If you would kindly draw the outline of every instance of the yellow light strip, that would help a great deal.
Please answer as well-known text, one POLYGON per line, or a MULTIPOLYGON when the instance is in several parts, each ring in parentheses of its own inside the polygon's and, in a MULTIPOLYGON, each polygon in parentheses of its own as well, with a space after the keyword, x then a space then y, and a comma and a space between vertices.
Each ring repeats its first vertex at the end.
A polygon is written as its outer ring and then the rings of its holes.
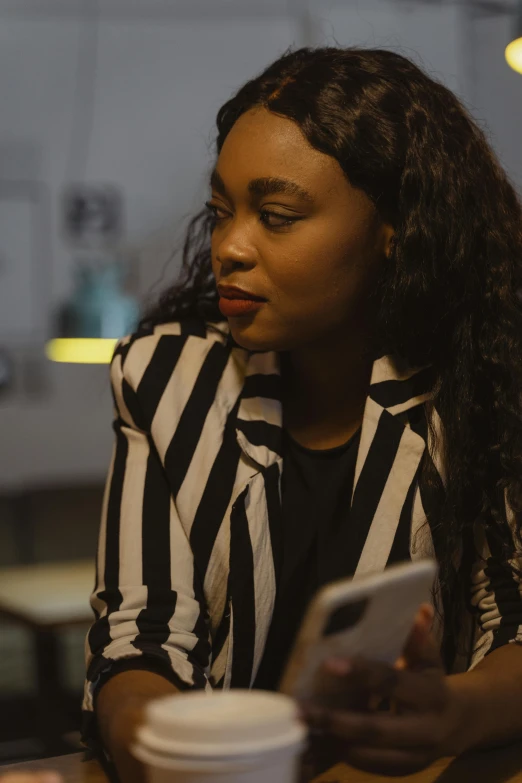
POLYGON ((505 58, 509 66, 518 73, 522 73, 522 37, 519 37, 511 42, 505 49, 505 58))
POLYGON ((117 341, 117 339, 98 338, 60 338, 49 341, 46 345, 45 350, 47 358, 54 362, 73 363, 102 364, 109 363, 112 358, 117 341))

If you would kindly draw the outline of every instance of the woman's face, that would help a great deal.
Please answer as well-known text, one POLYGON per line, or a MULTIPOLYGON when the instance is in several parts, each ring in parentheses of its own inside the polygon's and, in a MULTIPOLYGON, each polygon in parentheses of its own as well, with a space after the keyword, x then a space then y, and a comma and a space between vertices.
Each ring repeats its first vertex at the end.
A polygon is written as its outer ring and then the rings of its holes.
POLYGON ((348 339, 371 327, 368 298, 387 254, 393 229, 381 221, 373 204, 363 192, 352 187, 335 159, 314 149, 305 138, 298 125, 263 108, 256 108, 245 113, 236 121, 224 143, 213 175, 211 204, 217 220, 212 236, 212 267, 218 285, 237 286, 266 299, 254 312, 228 317, 232 337, 241 346, 249 350, 291 351, 344 333, 348 339), (270 179, 284 180, 288 183, 270 183, 270 179))

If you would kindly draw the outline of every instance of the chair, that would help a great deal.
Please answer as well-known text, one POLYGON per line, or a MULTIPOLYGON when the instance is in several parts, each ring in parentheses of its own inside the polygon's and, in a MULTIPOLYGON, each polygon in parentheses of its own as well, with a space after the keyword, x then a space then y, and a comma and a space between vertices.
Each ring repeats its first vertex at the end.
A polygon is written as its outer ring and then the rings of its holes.
POLYGON ((67 716, 72 709, 79 711, 77 695, 73 700, 64 687, 60 657, 59 632, 69 627, 90 622, 93 616, 88 600, 94 585, 95 568, 93 559, 56 563, 37 564, 0 568, 0 615, 24 626, 31 634, 33 640, 38 691, 36 709, 40 736, 44 739, 46 755, 52 755, 72 750, 59 738, 67 725, 67 716))

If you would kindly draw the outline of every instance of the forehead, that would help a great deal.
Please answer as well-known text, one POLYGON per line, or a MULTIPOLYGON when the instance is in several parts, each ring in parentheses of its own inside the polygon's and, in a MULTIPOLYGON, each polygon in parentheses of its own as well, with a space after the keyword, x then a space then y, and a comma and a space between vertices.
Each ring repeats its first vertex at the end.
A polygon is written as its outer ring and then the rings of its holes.
POLYGON ((227 185, 262 177, 283 177, 292 179, 307 188, 318 190, 339 186, 348 182, 338 162, 333 158, 315 149, 308 141, 297 124, 288 118, 277 115, 263 108, 257 108, 248 111, 239 117, 226 138, 219 156, 216 168, 227 185))

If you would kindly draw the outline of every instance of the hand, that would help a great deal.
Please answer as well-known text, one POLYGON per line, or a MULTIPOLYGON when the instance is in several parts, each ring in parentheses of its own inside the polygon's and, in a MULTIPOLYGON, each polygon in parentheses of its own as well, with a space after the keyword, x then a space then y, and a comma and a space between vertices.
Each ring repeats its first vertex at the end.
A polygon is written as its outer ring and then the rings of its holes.
POLYGON ((319 771, 343 760, 360 769, 379 774, 406 775, 427 767, 440 756, 455 754, 453 739, 463 715, 463 708, 453 690, 448 686, 437 646, 431 632, 433 608, 426 604, 421 607, 401 658, 392 666, 361 659, 333 659, 325 663, 323 672, 325 691, 336 696, 335 706, 323 706, 316 701, 301 705, 303 716, 310 726, 312 752, 318 762, 319 771))

